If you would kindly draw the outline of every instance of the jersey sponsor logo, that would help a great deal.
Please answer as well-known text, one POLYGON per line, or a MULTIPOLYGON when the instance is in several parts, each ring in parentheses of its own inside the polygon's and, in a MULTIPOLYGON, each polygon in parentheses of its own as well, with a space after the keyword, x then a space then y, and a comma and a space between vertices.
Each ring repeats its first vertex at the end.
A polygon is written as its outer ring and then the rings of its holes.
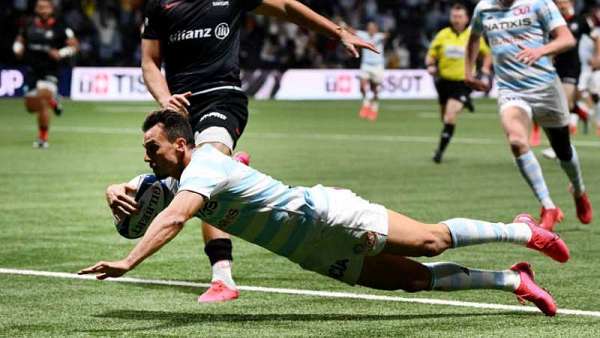
POLYGON ((213 7, 224 7, 229 6, 229 1, 213 1, 212 3, 213 7))
POLYGON ((209 217, 213 215, 216 211, 219 205, 217 201, 208 200, 205 204, 203 208, 198 213, 198 214, 200 218, 209 217))
POLYGON ((218 39, 222 40, 226 38, 229 35, 230 31, 229 25, 226 23, 221 23, 215 27, 215 35, 218 39))
POLYGON ((227 116, 221 113, 216 112, 212 112, 203 116, 199 121, 200 122, 201 122, 208 118, 217 118, 223 120, 227 120, 227 116))
POLYGON ((507 20, 503 21, 488 23, 484 23, 483 25, 486 31, 492 31, 505 30, 524 27, 532 26, 533 22, 529 16, 524 18, 507 20))
POLYGON ((178 31, 174 33, 169 36, 169 42, 172 43, 179 42, 187 40, 197 39, 208 38, 212 36, 212 28, 200 28, 202 29, 188 30, 184 30, 178 31))
POLYGON ((531 12, 530 6, 520 6, 514 9, 513 10, 513 15, 517 16, 521 15, 525 15, 531 12))
POLYGON ((179 4, 183 2, 183 0, 177 0, 179 1, 174 1, 166 4, 162 7, 166 10, 169 10, 173 8, 179 4))
POLYGON ((240 213, 238 209, 229 209, 223 218, 216 223, 217 227, 221 229, 225 229, 235 222, 237 219, 240 213))

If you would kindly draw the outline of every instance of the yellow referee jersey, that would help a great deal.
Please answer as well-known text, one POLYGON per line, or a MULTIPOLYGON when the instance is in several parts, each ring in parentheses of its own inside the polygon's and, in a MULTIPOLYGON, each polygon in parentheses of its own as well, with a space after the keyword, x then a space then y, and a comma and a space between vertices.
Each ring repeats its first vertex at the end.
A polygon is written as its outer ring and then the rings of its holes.
MULTIPOLYGON (((432 42, 428 51, 428 56, 437 60, 439 73, 440 77, 447 80, 458 81, 464 80, 465 49, 467 44, 471 29, 467 29, 458 35, 452 28, 448 27, 438 32, 432 42)), ((480 44, 480 54, 489 55, 491 51, 485 42, 482 37, 480 44)))

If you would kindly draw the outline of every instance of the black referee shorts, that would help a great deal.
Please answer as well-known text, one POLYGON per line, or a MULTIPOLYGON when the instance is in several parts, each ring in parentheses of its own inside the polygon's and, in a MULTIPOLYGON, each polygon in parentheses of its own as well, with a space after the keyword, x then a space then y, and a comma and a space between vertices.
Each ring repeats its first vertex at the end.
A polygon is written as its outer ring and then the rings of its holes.
POLYGON ((210 127, 222 127, 227 130, 234 142, 234 149, 246 126, 248 118, 248 99, 245 93, 237 90, 220 90, 212 92, 191 96, 190 101, 191 105, 188 109, 190 116, 190 122, 194 133, 200 133, 210 127))
POLYGON ((469 111, 473 112, 474 110, 470 95, 472 90, 462 81, 458 81, 439 79, 435 82, 435 86, 438 93, 438 101, 440 105, 444 106, 450 98, 454 99, 463 103, 463 104, 469 111))
POLYGON ((569 64, 562 63, 555 66, 557 73, 560 79, 563 84, 570 84, 577 85, 578 83, 581 71, 581 66, 579 62, 573 62, 569 64))

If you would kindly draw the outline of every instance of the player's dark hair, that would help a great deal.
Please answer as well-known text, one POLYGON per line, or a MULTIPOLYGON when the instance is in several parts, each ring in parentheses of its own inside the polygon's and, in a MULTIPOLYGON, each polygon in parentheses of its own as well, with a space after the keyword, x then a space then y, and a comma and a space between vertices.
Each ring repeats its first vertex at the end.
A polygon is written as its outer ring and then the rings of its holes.
POLYGON ((162 124, 167 135, 167 139, 171 142, 173 142, 178 138, 184 138, 189 146, 194 146, 195 143, 191 126, 187 117, 179 113, 169 109, 165 109, 161 110, 158 110, 151 113, 147 116, 142 126, 143 132, 146 132, 157 124, 162 124))
POLYGON ((451 10, 464 10, 467 14, 469 13, 468 9, 463 3, 457 2, 452 5, 451 10))

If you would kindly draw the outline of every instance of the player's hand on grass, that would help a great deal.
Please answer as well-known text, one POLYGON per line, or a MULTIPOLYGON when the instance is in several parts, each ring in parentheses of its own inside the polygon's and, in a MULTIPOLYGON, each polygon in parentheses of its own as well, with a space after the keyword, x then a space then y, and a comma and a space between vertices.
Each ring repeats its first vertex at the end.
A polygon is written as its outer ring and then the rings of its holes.
POLYGON ((95 274, 97 279, 102 280, 111 277, 115 278, 123 275, 129 271, 132 267, 124 260, 119 261, 110 262, 106 261, 101 261, 90 267, 83 269, 78 272, 78 275, 91 274, 95 274))
POLYGON ((361 39, 353 33, 347 30, 342 28, 340 31, 339 35, 341 43, 343 44, 349 54, 357 59, 360 55, 358 50, 364 48, 368 49, 378 54, 380 53, 373 44, 367 42, 361 39))
POLYGON ((544 54, 543 50, 540 48, 529 48, 522 45, 518 45, 522 49, 516 56, 517 60, 518 60, 530 66, 532 65, 540 59, 544 54))
POLYGON ((108 186, 105 193, 108 205, 111 209, 114 216, 119 221, 130 215, 139 211, 139 206, 133 197, 135 194, 135 189, 125 184, 116 184, 108 186))
POLYGON ((481 80, 474 77, 469 77, 464 80, 465 84, 471 88, 476 91, 479 91, 486 92, 490 90, 490 86, 488 82, 485 82, 481 80))
POLYGON ((176 111, 188 117, 189 113, 187 109, 191 104, 188 99, 193 94, 189 91, 182 94, 174 94, 170 96, 163 102, 161 102, 162 109, 168 109, 176 111))

